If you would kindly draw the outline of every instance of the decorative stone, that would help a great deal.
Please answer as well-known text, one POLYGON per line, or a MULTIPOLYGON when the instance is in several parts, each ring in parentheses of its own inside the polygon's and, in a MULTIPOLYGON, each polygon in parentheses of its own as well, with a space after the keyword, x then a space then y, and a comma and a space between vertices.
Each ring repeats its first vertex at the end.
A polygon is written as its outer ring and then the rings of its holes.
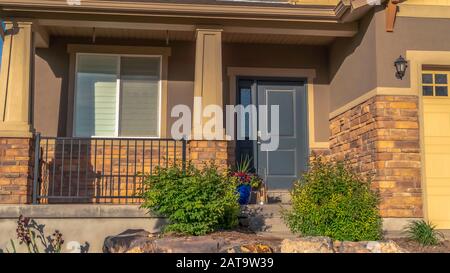
POLYGON ((281 253, 334 253, 332 241, 329 237, 301 237, 303 238, 290 239, 286 239, 282 241, 281 246, 281 253))
POLYGON ((152 234, 146 231, 141 229, 142 230, 127 230, 115 236, 109 236, 105 239, 103 247, 103 252, 106 253, 150 253, 154 252, 155 248, 152 241, 150 239, 152 236, 152 234))
POLYGON ((215 239, 205 236, 200 236, 198 237, 168 237, 154 240, 153 242, 155 249, 156 253, 217 253, 225 244, 224 239, 215 239))
POLYGON ((361 242, 341 242, 338 249, 337 247, 337 252, 342 253, 403 253, 407 252, 398 246, 395 242, 391 241, 363 241, 361 242))
POLYGON ((235 246, 231 248, 228 249, 227 253, 272 253, 274 252, 272 248, 270 246, 262 244, 255 244, 253 245, 247 245, 235 246))

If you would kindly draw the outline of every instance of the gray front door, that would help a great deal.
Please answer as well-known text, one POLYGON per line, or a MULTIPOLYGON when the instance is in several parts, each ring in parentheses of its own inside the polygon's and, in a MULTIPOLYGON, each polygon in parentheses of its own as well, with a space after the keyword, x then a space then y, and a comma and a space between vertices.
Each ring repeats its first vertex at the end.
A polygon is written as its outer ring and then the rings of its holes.
MULTIPOLYGON (((286 190, 291 189, 294 181, 298 179, 302 172, 306 170, 307 166, 308 153, 307 124, 307 101, 306 84, 302 81, 257 81, 257 102, 258 106, 267 105, 270 110, 270 105, 279 105, 279 146, 277 150, 273 151, 261 151, 261 141, 258 141, 256 147, 257 169, 258 174, 265 179, 269 190, 286 190)), ((270 118, 268 120, 268 128, 271 129, 270 118)))

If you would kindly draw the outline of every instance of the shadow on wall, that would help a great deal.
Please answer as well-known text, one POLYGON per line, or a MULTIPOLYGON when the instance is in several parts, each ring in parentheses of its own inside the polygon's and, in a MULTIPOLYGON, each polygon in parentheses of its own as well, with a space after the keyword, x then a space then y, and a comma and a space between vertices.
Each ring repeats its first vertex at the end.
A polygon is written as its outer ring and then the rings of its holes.
MULTIPOLYGON (((366 17, 361 19, 359 26, 358 34, 354 37, 344 38, 337 38, 330 48, 330 64, 329 68, 330 78, 330 83, 333 82, 336 75, 346 60, 351 59, 350 55, 351 56, 360 51, 359 55, 360 54, 364 55, 368 55, 371 53, 375 54, 375 30, 371 23, 374 17, 374 13, 372 10, 366 17), (362 46, 363 40, 367 39, 369 35, 373 35, 372 41, 367 44, 367 48, 359 48, 362 46)), ((354 56, 355 60, 359 60, 362 62, 358 65, 368 66, 373 65, 375 70, 375 63, 371 63, 372 60, 368 60, 367 56, 360 58, 360 56, 354 56)), ((361 71, 357 73, 359 78, 359 73, 366 71, 364 70, 358 70, 361 71)), ((354 68, 353 69, 355 71, 359 71, 354 68)))
POLYGON ((95 199, 104 190, 97 188, 103 184, 97 183, 101 176, 101 172, 95 172, 92 161, 93 155, 91 140, 78 140, 42 139, 41 142, 40 179, 39 194, 42 198, 38 201, 41 203, 51 203, 55 204, 70 203, 97 203, 100 201, 95 199))
MULTIPOLYGON (((4 249, 0 249, 0 253, 15 253, 19 252, 40 253, 58 253, 62 251, 64 243, 63 235, 59 230, 55 230, 52 235, 45 235, 45 225, 40 224, 33 219, 25 217, 21 215, 17 222, 16 236, 14 236, 10 239, 10 245, 4 249), (11 239, 15 237, 17 238, 17 240, 11 239)), ((90 245, 87 241, 82 245, 78 244, 77 246, 73 245, 70 249, 75 253, 88 253, 90 245)))

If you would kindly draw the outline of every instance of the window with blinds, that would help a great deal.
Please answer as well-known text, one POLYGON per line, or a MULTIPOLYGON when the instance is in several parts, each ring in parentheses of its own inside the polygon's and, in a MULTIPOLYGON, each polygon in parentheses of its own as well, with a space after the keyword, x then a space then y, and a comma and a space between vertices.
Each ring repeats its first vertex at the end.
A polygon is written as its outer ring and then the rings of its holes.
POLYGON ((160 74, 161 57, 147 57, 89 54, 77 54, 75 113, 75 135, 79 137, 155 137, 159 135, 159 126, 160 114, 159 110, 160 84, 160 74))

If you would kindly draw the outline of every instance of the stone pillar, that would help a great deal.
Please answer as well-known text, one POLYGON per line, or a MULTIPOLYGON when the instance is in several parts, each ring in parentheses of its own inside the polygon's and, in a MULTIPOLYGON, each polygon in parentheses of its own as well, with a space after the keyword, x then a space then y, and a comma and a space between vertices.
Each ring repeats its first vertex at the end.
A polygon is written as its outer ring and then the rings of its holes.
POLYGON ((193 137, 200 140, 209 137, 202 134, 202 127, 205 121, 202 115, 203 113, 203 109, 209 105, 218 105, 223 107, 222 73, 222 48, 221 29, 207 28, 198 28, 196 34, 197 35, 196 42, 195 75, 194 92, 194 97, 197 99, 194 101, 193 118, 193 137), (201 103, 197 100, 201 97, 201 103))
POLYGON ((0 76, 0 137, 31 137, 31 90, 32 72, 34 52, 32 29, 32 22, 5 22, 7 32, 4 39, 2 62, 0 76))
POLYGON ((5 21, 6 33, 3 46, 3 52, 0 76, 0 204, 22 204, 31 202, 33 165, 33 149, 34 145, 31 122, 31 87, 34 56, 33 31, 33 23, 29 21, 5 21))
POLYGON ((365 174, 370 173, 373 178, 373 187, 379 191, 381 196, 380 213, 383 218, 418 218, 423 217, 420 144, 418 96, 407 96, 377 95, 329 120, 331 132, 330 142, 331 156, 341 160, 346 159, 359 172, 365 174))
POLYGON ((33 178, 34 154, 33 152, 34 142, 32 138, 8 138, 0 137, 0 204, 24 204, 31 203, 33 178))
POLYGON ((205 163, 212 163, 216 165, 220 170, 225 171, 230 165, 234 164, 235 160, 235 141, 205 140, 191 140, 188 144, 188 159, 192 165, 196 167, 201 169, 205 163))

